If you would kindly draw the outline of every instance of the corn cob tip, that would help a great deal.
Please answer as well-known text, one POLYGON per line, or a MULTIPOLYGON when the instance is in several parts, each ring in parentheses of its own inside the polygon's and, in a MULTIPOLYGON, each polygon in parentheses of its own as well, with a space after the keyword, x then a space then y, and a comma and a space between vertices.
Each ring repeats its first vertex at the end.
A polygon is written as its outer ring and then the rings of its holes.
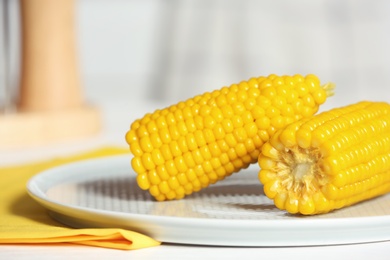
POLYGON ((335 108, 317 115, 306 120, 300 120, 275 133, 269 141, 263 145, 258 162, 260 166, 259 178, 264 187, 265 194, 272 199, 278 208, 293 214, 298 213, 305 215, 319 214, 342 208, 390 192, 390 124, 390 104, 382 102, 370 102, 366 101, 339 108, 335 108))
POLYGON ((331 82, 327 83, 323 85, 322 86, 322 87, 325 91, 327 95, 327 97, 333 96, 334 94, 335 84, 331 82))

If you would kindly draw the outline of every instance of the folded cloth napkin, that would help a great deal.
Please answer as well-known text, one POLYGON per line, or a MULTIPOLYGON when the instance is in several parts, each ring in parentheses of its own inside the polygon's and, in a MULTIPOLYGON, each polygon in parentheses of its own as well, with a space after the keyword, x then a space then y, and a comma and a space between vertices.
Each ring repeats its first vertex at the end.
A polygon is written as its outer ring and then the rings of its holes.
POLYGON ((37 163, 32 163, 25 165, 0 168, 0 244, 53 243, 70 243, 102 247, 129 250, 150 247, 159 245, 160 243, 149 237, 139 233, 123 229, 113 228, 94 228, 76 229, 70 228, 59 223, 50 218, 46 209, 33 200, 27 193, 26 188, 27 181, 34 175, 42 171, 55 166, 84 159, 128 153, 127 149, 112 147, 105 147, 99 149, 76 155, 65 158, 59 158, 37 163))

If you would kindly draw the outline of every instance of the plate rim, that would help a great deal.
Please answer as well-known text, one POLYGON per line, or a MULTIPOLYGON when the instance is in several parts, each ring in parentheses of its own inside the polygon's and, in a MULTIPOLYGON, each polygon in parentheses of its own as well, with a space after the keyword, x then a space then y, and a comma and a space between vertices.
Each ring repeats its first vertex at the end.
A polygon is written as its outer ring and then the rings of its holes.
MULTIPOLYGON (((252 229, 257 229, 261 228, 269 230, 276 226, 280 229, 284 229, 290 232, 302 229, 310 229, 314 228, 319 232, 326 232, 330 227, 334 229, 339 227, 343 231, 350 231, 357 228, 371 230, 381 228, 386 225, 389 235, 386 237, 375 239, 369 239, 357 238, 346 241, 345 238, 337 238, 332 241, 327 240, 307 242, 299 241, 290 241, 274 242, 268 243, 262 239, 257 242, 250 240, 245 240, 237 243, 220 241, 204 241, 173 238, 168 237, 164 234, 154 234, 146 230, 137 230, 147 234, 158 240, 165 242, 188 244, 221 245, 240 246, 287 246, 344 244, 381 241, 390 240, 390 215, 354 217, 355 218, 339 218, 335 217, 325 218, 306 218, 305 216, 288 219, 215 219, 171 216, 160 216, 137 213, 129 213, 90 208, 72 205, 67 205, 56 201, 48 197, 45 193, 48 189, 44 190, 39 185, 39 180, 66 169, 77 169, 91 165, 96 168, 98 164, 119 162, 124 164, 126 160, 131 173, 130 159, 132 157, 128 155, 114 155, 97 158, 85 159, 80 161, 68 163, 48 169, 44 170, 30 178, 26 184, 27 192, 34 200, 49 210, 51 217, 65 224, 66 220, 60 218, 59 214, 70 218, 68 222, 76 216, 87 215, 91 214, 103 217, 110 215, 110 218, 139 222, 140 221, 147 223, 157 223, 157 225, 166 225, 167 228, 175 228, 171 225, 176 224, 180 230, 187 225, 195 226, 201 228, 208 228, 212 227, 219 229, 228 226, 232 229, 242 229, 244 232, 239 236, 243 236, 252 229), (366 229, 359 226, 361 222, 365 223, 366 229)), ((83 219, 79 219, 82 226, 83 219)), ((165 234, 166 228, 162 228, 165 234)))

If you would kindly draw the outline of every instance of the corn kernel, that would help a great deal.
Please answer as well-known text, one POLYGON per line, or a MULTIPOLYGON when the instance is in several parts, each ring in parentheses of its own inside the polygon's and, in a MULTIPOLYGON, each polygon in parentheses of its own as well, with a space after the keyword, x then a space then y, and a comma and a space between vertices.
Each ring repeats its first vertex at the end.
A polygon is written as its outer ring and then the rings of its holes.
POLYGON ((175 190, 179 188, 181 186, 179 182, 175 176, 172 176, 168 181, 168 183, 169 187, 173 190, 175 190))
POLYGON ((251 113, 254 119, 257 120, 260 118, 262 118, 265 114, 265 109, 258 105, 255 105, 251 111, 251 113))
POLYGON ((160 165, 156 167, 156 171, 161 180, 169 180, 167 179, 171 176, 170 175, 167 170, 166 165, 165 167, 166 161, 164 165, 160 165))
POLYGON ((233 122, 233 127, 236 128, 242 127, 244 124, 243 119, 239 116, 235 115, 231 118, 232 124, 233 122))
POLYGON ((137 183, 141 189, 145 190, 149 189, 150 185, 148 178, 146 174, 139 174, 136 179, 137 181, 137 183))
POLYGON ((193 158, 193 156, 191 152, 186 152, 183 154, 183 158, 186 165, 190 168, 194 167, 196 164, 193 158))
POLYGON ((167 181, 162 181, 158 186, 161 193, 166 194, 170 191, 170 189, 167 181))
POLYGON ((186 125, 184 121, 178 121, 177 126, 179 132, 181 136, 184 136, 189 132, 186 125))
POLYGON ((155 185, 160 183, 161 181, 161 179, 158 173, 157 174, 157 170, 154 169, 149 172, 148 176, 147 176, 150 183, 150 184, 155 185))
POLYGON ((252 122, 247 124, 244 126, 244 129, 248 138, 251 140, 251 138, 255 137, 258 132, 258 129, 256 123, 252 122))
POLYGON ((226 139, 224 140, 218 140, 217 143, 222 153, 223 152, 227 152, 230 148, 228 143, 226 139))
POLYGON ((125 139, 130 143, 136 142, 138 139, 137 135, 136 135, 135 131, 128 131, 125 136, 125 139))
POLYGON ((185 172, 189 169, 188 168, 183 157, 181 155, 180 157, 176 157, 174 160, 175 166, 176 167, 178 172, 181 173, 181 172, 185 172))
POLYGON ((237 144, 237 140, 236 140, 234 135, 231 133, 229 134, 227 134, 225 138, 226 144, 230 147, 235 147, 237 144))
POLYGON ((137 142, 133 142, 130 148, 131 153, 135 156, 141 156, 143 153, 142 149, 139 143, 137 142))
POLYGON ((196 127, 195 122, 193 118, 188 118, 185 120, 185 124, 189 133, 194 133, 192 132, 196 131, 196 127))
POLYGON ((141 173, 139 174, 146 172, 146 170, 144 166, 143 165, 142 161, 140 157, 134 157, 131 161, 132 168, 138 173, 141 173))
POLYGON ((152 185, 149 190, 150 194, 154 197, 156 197, 160 195, 160 191, 157 185, 152 185))
POLYGON ((219 146, 216 142, 209 144, 209 148, 212 158, 219 157, 221 154, 221 150, 219 146))
POLYGON ((242 142, 246 140, 247 138, 247 134, 244 128, 242 127, 238 127, 240 128, 237 128, 233 130, 233 134, 235 138, 236 141, 237 139, 237 142, 242 142))
POLYGON ((177 175, 177 179, 180 184, 180 186, 185 186, 188 182, 188 180, 185 173, 180 173, 177 175))
POLYGON ((201 154, 205 161, 210 160, 212 157, 210 150, 208 146, 203 146, 205 147, 200 147, 199 149, 201 154))
POLYGON ((186 142, 189 150, 192 151, 197 149, 198 147, 195 137, 193 133, 190 133, 186 135, 186 142))
POLYGON ((264 117, 257 119, 255 122, 258 128, 262 130, 265 130, 269 128, 271 124, 271 122, 269 118, 267 117, 264 117))
POLYGON ((176 175, 178 172, 178 170, 175 164, 175 159, 171 160, 166 161, 165 165, 166 171, 167 169, 168 174, 172 175, 176 175))
POLYGON ((164 164, 165 161, 162 154, 159 149, 156 149, 151 152, 151 156, 153 161, 156 166, 164 164))
POLYGON ((146 170, 154 169, 155 165, 153 161, 152 157, 150 153, 144 153, 141 157, 141 159, 142 163, 146 170))
POLYGON ((237 153, 238 157, 242 157, 247 154, 246 148, 244 144, 242 143, 238 143, 236 147, 236 155, 237 153))
POLYGON ((213 131, 215 139, 218 140, 223 139, 225 136, 225 132, 223 126, 221 124, 217 124, 214 128, 213 131))

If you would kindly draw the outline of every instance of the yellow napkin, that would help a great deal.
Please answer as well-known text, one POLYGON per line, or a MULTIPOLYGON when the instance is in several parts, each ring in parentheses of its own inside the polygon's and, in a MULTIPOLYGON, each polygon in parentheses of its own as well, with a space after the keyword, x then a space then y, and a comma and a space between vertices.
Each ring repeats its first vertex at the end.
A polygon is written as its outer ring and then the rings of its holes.
POLYGON ((26 183, 32 176, 46 169, 66 163, 90 158, 127 153, 127 149, 111 147, 107 147, 81 154, 76 155, 66 158, 59 158, 48 161, 33 163, 25 165, 0 168, 0 244, 11 243, 15 244, 36 243, 70 243, 126 250, 150 247, 159 245, 160 243, 151 238, 139 233, 127 230, 114 228, 102 228, 74 229, 63 225, 55 221, 48 216, 46 209, 33 200, 26 192, 26 183))

